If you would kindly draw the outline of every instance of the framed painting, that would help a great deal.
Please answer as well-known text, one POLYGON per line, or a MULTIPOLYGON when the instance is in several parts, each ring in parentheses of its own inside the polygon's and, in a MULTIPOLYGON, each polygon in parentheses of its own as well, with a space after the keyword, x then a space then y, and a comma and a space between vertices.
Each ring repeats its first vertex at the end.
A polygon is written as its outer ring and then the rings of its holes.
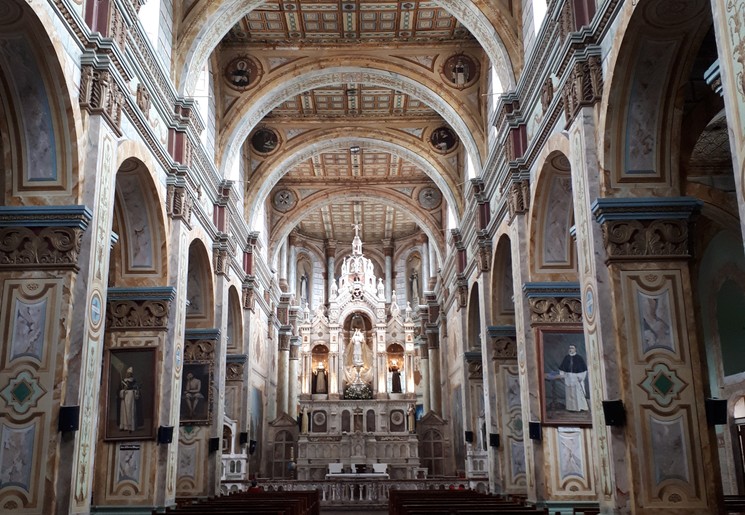
POLYGON ((210 363, 184 363, 183 368, 180 419, 180 425, 207 425, 211 424, 212 406, 212 371, 210 363))
POLYGON ((159 394, 156 390, 155 369, 157 358, 157 348, 132 348, 110 349, 107 353, 105 370, 106 402, 104 436, 104 440, 149 440, 155 438, 155 404, 159 394))
POLYGON ((549 425, 591 425, 590 394, 586 351, 583 328, 576 327, 546 328, 537 329, 541 363, 539 367, 540 376, 543 423, 549 425))

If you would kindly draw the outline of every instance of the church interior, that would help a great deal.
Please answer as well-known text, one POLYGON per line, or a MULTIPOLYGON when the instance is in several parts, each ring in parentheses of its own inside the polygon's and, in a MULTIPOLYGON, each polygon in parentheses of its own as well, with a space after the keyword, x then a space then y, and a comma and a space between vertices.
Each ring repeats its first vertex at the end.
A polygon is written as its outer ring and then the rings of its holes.
POLYGON ((254 479, 266 490, 318 490, 324 505, 353 513, 356 506, 384 505, 391 489, 466 489, 524 499, 526 503, 566 515, 583 506, 608 514, 726 514, 728 502, 745 502, 745 273, 745 2, 722 0, 2 0, 0 12, 0 512, 23 514, 151 514, 187 501, 245 491, 254 479))

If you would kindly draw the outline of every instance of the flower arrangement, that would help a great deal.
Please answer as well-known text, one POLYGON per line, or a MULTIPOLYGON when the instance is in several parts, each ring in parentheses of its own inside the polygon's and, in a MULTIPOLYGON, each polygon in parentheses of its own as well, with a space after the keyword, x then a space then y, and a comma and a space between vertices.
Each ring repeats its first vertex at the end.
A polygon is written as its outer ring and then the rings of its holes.
POLYGON ((371 390, 370 386, 364 383, 353 383, 345 388, 344 393, 344 399, 361 400, 372 399, 373 395, 372 388, 371 390))

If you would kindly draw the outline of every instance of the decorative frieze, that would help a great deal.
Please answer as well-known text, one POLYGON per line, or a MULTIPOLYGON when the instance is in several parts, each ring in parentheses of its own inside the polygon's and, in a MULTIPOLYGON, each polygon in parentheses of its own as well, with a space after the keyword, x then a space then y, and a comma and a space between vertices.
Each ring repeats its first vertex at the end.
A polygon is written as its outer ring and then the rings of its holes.
POLYGON ((63 207, 42 206, 38 207, 0 207, 0 269, 67 269, 78 270, 78 258, 81 250, 82 236, 92 218, 92 212, 85 206, 69 206, 63 207))
POLYGON ((249 275, 245 279, 243 283, 242 292, 242 303, 243 309, 247 309, 253 312, 255 307, 256 282, 254 277, 249 275))
POLYGON ((466 362, 468 374, 468 378, 472 380, 479 380, 483 379, 483 372, 482 353, 479 351, 469 351, 464 353, 464 357, 466 362))
POLYGON ((213 244, 213 266, 216 275, 223 276, 227 276, 229 272, 229 262, 230 250, 228 244, 228 235, 224 233, 218 233, 213 244))
POLYGON ((147 120, 149 118, 149 113, 151 105, 150 93, 143 83, 138 83, 136 93, 136 103, 138 107, 142 112, 147 120))
POLYGON ((575 61, 562 90, 562 94, 566 123, 568 127, 582 107, 592 105, 599 101, 602 97, 603 83, 601 59, 600 55, 589 54, 575 61))
POLYGON ((81 77, 79 91, 79 105, 91 114, 99 114, 103 116, 118 136, 122 136, 121 127, 121 118, 124 96, 109 70, 105 69, 95 69, 91 64, 83 64, 81 70, 81 77))
POLYGON ((691 224, 701 207, 701 202, 692 198, 671 198, 599 199, 593 203, 592 210, 596 218, 601 225, 608 261, 633 260, 687 259, 692 256, 691 224))
POLYGON ((538 324, 573 324, 582 322, 582 308, 578 283, 526 283, 523 288, 529 303, 531 314, 531 323, 538 324))
POLYGON ((530 188, 528 180, 517 180, 511 182, 508 195, 509 195, 508 202, 509 208, 510 220, 514 219, 515 215, 527 213, 529 209, 530 197, 530 188))
POLYGON ((239 355, 226 355, 226 380, 231 381, 242 381, 244 372, 245 364, 247 361, 247 355, 243 354, 239 355))
POLYGON ((175 297, 175 290, 171 287, 157 287, 155 288, 109 288, 107 295, 106 328, 110 331, 117 330, 156 330, 160 331, 167 330, 171 302, 175 297))
POLYGON ((541 97, 540 97, 543 113, 549 112, 547 111, 554 97, 554 88, 552 78, 551 76, 546 77, 541 89, 541 97))
POLYGON ((491 326, 487 329, 490 342, 491 360, 512 360, 517 359, 517 349, 516 330, 515 326, 491 326))
POLYGON ((490 238, 487 230, 481 230, 477 237, 478 245, 477 254, 479 269, 482 272, 486 272, 490 271, 492 259, 492 250, 493 250, 491 238, 490 238))
POLYGON ((216 345, 220 337, 220 331, 217 329, 190 329, 185 332, 184 362, 214 362, 216 345))
POLYGON ((167 213, 171 218, 181 220, 191 229, 191 213, 193 205, 193 199, 186 186, 169 184, 167 188, 167 195, 166 199, 167 207, 167 213))

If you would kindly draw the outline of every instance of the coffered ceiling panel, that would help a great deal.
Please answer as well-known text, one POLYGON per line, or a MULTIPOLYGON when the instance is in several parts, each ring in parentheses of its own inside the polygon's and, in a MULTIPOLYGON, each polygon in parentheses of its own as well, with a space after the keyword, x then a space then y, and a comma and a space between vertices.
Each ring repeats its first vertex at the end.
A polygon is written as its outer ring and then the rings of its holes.
POLYGON ((434 41, 473 40, 472 36, 453 16, 430 1, 395 2, 376 0, 350 0, 324 1, 305 0, 301 1, 267 1, 258 9, 252 11, 233 27, 223 41, 227 43, 268 42, 274 44, 323 43, 355 40, 360 41, 399 40, 434 41))
POLYGON ((413 235, 418 232, 418 227, 415 221, 406 213, 389 207, 371 200, 372 201, 357 201, 336 203, 314 212, 305 217, 297 226, 297 231, 300 235, 320 240, 331 239, 347 242, 352 241, 354 235, 353 224, 359 222, 362 226, 361 237, 363 241, 380 243, 383 239, 394 238, 401 238, 413 235))
POLYGON ((439 118, 436 112, 420 101, 401 92, 381 87, 361 84, 344 84, 336 86, 307 91, 302 94, 289 98, 274 109, 266 118, 275 119, 294 117, 306 118, 310 117, 339 118, 353 116, 380 117, 396 117, 439 118))

